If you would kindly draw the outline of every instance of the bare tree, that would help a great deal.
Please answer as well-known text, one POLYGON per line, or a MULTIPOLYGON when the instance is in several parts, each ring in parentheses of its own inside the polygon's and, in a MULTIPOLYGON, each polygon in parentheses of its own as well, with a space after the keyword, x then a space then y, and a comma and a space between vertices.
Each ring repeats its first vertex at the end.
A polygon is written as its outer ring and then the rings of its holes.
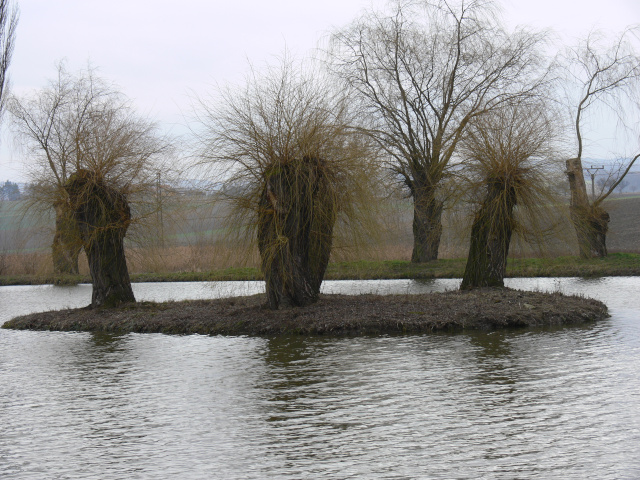
POLYGON ((0 120, 1 120, 6 106, 7 94, 9 88, 8 69, 11 61, 15 43, 15 32, 17 27, 19 15, 17 7, 12 7, 12 0, 0 0, 0 120))
POLYGON ((90 69, 74 77, 61 62, 57 68, 57 78, 49 82, 49 86, 29 97, 15 98, 10 102, 9 108, 12 114, 14 131, 30 159, 29 169, 33 187, 29 209, 47 210, 53 206, 55 214, 55 230, 52 246, 53 267, 56 274, 78 274, 78 256, 82 248, 75 222, 67 205, 67 195, 64 187, 70 176, 83 164, 77 142, 80 132, 89 121, 89 116, 97 105, 122 102, 117 91, 97 77, 94 70, 90 69))
POLYGON ((625 180, 622 180, 618 185, 619 192, 622 193, 629 185, 629 181, 625 180))
POLYGON ((55 268, 58 273, 77 271, 77 256, 82 247, 87 254, 94 288, 92 306, 110 305, 133 300, 133 295, 122 295, 121 291, 130 290, 128 274, 123 273, 122 266, 126 269, 124 251, 113 238, 122 240, 129 224, 133 221, 128 202, 132 200, 137 205, 134 217, 140 219, 154 203, 156 174, 170 148, 170 142, 160 135, 155 124, 146 118, 136 115, 130 103, 122 93, 98 77, 92 68, 72 75, 60 64, 57 77, 48 87, 25 99, 11 99, 10 108, 16 133, 25 144, 30 155, 32 184, 30 208, 41 209, 54 208, 56 215, 56 230, 52 247, 55 268))
MULTIPOLYGON (((597 185, 599 189, 599 195, 605 192, 610 190, 612 185, 619 179, 615 171, 610 171, 603 176, 595 180, 595 185, 597 185)), ((621 193, 629 186, 629 181, 623 180, 617 184, 617 191, 621 193)), ((594 197, 592 194, 592 198, 594 197)))
POLYGON ((508 254, 512 235, 519 234, 530 241, 541 241, 554 223, 549 220, 556 216, 552 178, 554 173, 560 171, 554 152, 554 140, 558 132, 553 113, 546 102, 519 102, 506 105, 472 121, 461 143, 461 152, 465 160, 463 173, 465 177, 464 188, 467 198, 477 202, 471 233, 469 254, 460 289, 490 286, 503 286, 508 254))
POLYGON ((544 40, 544 35, 521 30, 509 33, 502 28, 495 4, 485 0, 462 1, 458 4, 447 0, 429 1, 394 2, 391 13, 369 12, 350 26, 333 34, 329 63, 332 69, 359 97, 364 118, 363 128, 386 152, 390 169, 407 187, 414 204, 412 262, 423 262, 437 259, 442 229, 441 217, 447 194, 443 184, 460 139, 471 120, 534 88, 541 80, 539 72, 543 59, 538 50, 544 40))
POLYGON ((257 242, 267 291, 269 307, 275 309, 281 306, 303 306, 316 301, 331 252, 336 220, 340 218, 363 219, 363 212, 371 208, 372 183, 377 177, 375 157, 367 138, 354 133, 350 127, 351 114, 347 102, 316 69, 309 69, 286 58, 276 67, 270 67, 263 75, 253 70, 244 88, 229 88, 222 90, 219 101, 200 101, 199 118, 201 125, 199 155, 206 164, 226 178, 225 194, 235 207, 231 220, 237 232, 257 242))
POLYGON ((579 46, 568 51, 564 58, 567 77, 567 88, 570 97, 576 97, 571 105, 576 143, 576 156, 566 161, 567 173, 571 194, 571 217, 576 230, 580 254, 583 258, 607 256, 606 237, 608 230, 609 214, 602 206, 603 201, 609 196, 622 181, 640 155, 637 153, 625 162, 617 175, 617 179, 590 201, 587 192, 582 161, 585 139, 585 117, 602 109, 612 110, 619 119, 619 132, 638 125, 629 123, 629 113, 636 119, 639 111, 640 75, 640 57, 633 45, 633 38, 637 39, 640 29, 628 29, 621 33, 613 43, 607 47, 601 34, 593 33, 579 46), (578 91, 578 95, 571 95, 578 91))

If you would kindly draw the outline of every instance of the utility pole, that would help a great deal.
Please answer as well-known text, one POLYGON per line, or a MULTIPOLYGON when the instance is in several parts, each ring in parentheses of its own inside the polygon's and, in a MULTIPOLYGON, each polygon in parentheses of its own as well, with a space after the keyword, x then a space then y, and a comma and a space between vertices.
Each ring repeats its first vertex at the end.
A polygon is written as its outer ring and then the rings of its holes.
POLYGON ((595 197, 595 177, 597 170, 602 170, 605 168, 604 165, 598 166, 591 165, 590 167, 584 169, 589 173, 591 177, 592 189, 592 201, 594 201, 595 197))
POLYGON ((161 174, 159 170, 157 173, 156 191, 158 208, 158 219, 160 234, 160 245, 164 247, 164 237, 163 216, 162 193, 161 188, 162 190, 161 183, 161 174))

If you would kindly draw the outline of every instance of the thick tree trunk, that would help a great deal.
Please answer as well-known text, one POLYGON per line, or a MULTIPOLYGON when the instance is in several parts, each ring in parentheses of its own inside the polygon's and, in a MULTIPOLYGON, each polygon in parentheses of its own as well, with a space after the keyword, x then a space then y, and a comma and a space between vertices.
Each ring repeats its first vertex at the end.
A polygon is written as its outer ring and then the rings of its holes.
POLYGON ((304 306, 316 301, 331 252, 333 228, 336 220, 336 205, 334 195, 324 173, 325 164, 322 160, 306 157, 302 160, 274 166, 266 172, 265 183, 259 205, 258 245, 261 257, 261 265, 265 280, 269 308, 276 309, 282 306, 304 306))
POLYGON ((576 230, 580 255, 582 258, 607 257, 606 237, 608 230, 608 224, 610 220, 609 214, 603 208, 590 206, 586 208, 570 206, 570 212, 572 221, 576 230))
POLYGON ((432 189, 420 189, 416 188, 412 189, 414 205, 413 232, 414 243, 411 260, 412 263, 422 263, 437 260, 442 232, 442 219, 443 203, 435 198, 435 191, 432 189))
POLYGON ((468 258, 460 289, 469 289, 483 287, 503 287, 509 249, 513 228, 513 209, 516 203, 516 194, 514 188, 505 193, 504 183, 499 182, 489 185, 487 195, 475 217, 472 227, 468 258))
POLYGON ((132 289, 124 251, 124 234, 127 228, 108 228, 86 242, 86 250, 93 287, 92 294, 92 307, 104 306, 111 307, 130 302, 136 302, 132 289))
POLYGON ((609 215, 603 208, 590 204, 588 198, 581 160, 577 157, 566 162, 571 195, 570 210, 570 216, 576 232, 580 256, 584 258, 603 257, 607 256, 606 237, 608 231, 609 215))
POLYGON ((124 249, 124 239, 130 220, 130 210, 124 195, 106 185, 99 179, 94 179, 89 172, 82 170, 72 176, 65 187, 69 194, 85 251, 87 255, 93 287, 92 300, 92 307, 112 307, 129 302, 135 302, 127 267, 124 249))
POLYGON ((82 247, 77 224, 67 203, 63 201, 54 203, 55 215, 55 232, 52 247, 52 255, 54 271, 55 275, 75 274, 79 274, 78 261, 80 252, 82 247))

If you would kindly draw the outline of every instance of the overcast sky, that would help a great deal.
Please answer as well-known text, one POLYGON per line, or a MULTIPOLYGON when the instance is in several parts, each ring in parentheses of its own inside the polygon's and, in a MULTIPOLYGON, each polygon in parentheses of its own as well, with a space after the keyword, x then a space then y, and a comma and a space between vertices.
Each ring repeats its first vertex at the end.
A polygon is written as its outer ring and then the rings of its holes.
MULTIPOLYGON (((21 95, 42 87, 55 74, 55 62, 65 58, 71 72, 85 67, 89 61, 98 68, 101 76, 117 84, 126 95, 133 99, 139 112, 155 118, 167 129, 183 130, 183 114, 189 114, 192 94, 206 94, 217 84, 241 81, 249 61, 259 67, 287 49, 297 56, 303 56, 317 45, 318 41, 333 28, 348 24, 365 7, 385 4, 385 0, 183 0, 179 2, 163 0, 21 0, 15 53, 10 68, 12 92, 21 95)), ((509 25, 528 24, 537 28, 552 28, 568 42, 596 27, 616 33, 632 23, 640 23, 640 0, 502 0, 504 16, 509 25)), ((0 180, 23 181, 20 155, 11 149, 11 136, 5 130, 0 151, 0 180)))

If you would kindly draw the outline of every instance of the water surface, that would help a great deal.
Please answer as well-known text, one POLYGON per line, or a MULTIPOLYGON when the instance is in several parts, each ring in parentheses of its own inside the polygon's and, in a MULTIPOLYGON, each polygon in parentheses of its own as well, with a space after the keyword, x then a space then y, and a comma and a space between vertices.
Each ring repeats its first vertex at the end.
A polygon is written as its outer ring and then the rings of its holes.
MULTIPOLYGON (((510 279, 511 287, 581 293, 606 301, 613 316, 599 323, 571 328, 357 338, 293 337, 275 338, 179 336, 156 334, 113 335, 63 332, 0 331, 0 479, 130 479, 183 478, 187 479, 412 478, 558 478, 629 479, 640 478, 640 278, 625 277, 590 280, 572 279, 510 279)), ((91 287, 44 287, 0 287, 1 320, 22 312, 88 304, 91 287)), ((261 286, 250 282, 241 284, 139 284, 134 287, 138 299, 197 298, 252 293, 261 286)), ((457 288, 457 281, 325 282, 325 291, 399 293, 457 288)))

